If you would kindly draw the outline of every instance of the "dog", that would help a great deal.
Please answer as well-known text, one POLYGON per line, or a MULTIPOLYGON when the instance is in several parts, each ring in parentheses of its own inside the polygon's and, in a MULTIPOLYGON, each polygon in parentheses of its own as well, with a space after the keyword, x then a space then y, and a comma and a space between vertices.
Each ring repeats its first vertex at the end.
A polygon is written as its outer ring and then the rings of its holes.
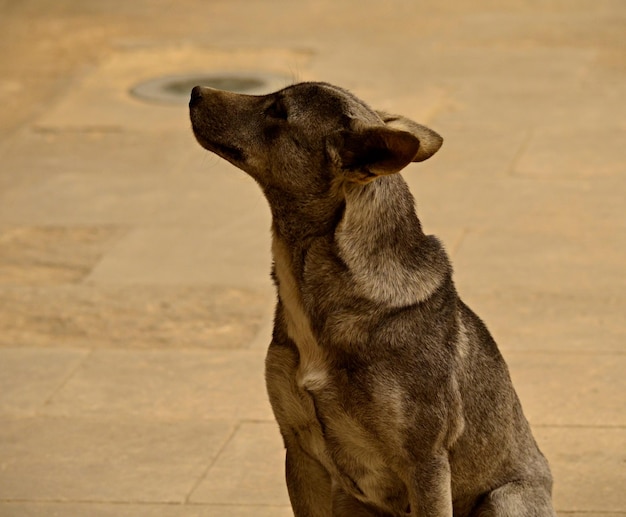
POLYGON ((272 213, 272 275, 277 291, 273 333, 266 360, 266 381, 269 398, 286 447, 286 482, 295 517, 378 517, 555 516, 551 500, 552 480, 549 465, 536 444, 513 387, 504 360, 484 323, 461 301, 454 286, 450 262, 440 240, 423 232, 411 193, 399 172, 412 162, 423 162, 439 150, 443 140, 436 132, 406 118, 374 110, 345 89, 323 83, 306 81, 260 97, 196 86, 192 91, 189 105, 193 132, 200 145, 246 172, 261 186, 272 213))

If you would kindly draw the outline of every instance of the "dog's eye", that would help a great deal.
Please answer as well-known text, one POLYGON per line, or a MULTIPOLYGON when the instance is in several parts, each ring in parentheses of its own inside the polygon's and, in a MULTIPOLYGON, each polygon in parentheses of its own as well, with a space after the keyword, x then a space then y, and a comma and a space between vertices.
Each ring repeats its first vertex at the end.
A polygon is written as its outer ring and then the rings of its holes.
POLYGON ((284 105, 280 100, 276 100, 268 107, 266 111, 266 115, 272 118, 284 120, 288 119, 288 114, 286 109, 284 105))

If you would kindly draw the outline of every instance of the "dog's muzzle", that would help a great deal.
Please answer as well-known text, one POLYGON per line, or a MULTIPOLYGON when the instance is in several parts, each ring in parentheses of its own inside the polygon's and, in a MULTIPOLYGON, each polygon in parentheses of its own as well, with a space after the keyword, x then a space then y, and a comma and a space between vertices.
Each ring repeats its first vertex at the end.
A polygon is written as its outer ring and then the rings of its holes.
POLYGON ((202 91, 202 87, 200 86, 196 86, 192 89, 189 104, 189 108, 193 108, 199 104, 202 100, 203 96, 202 91))

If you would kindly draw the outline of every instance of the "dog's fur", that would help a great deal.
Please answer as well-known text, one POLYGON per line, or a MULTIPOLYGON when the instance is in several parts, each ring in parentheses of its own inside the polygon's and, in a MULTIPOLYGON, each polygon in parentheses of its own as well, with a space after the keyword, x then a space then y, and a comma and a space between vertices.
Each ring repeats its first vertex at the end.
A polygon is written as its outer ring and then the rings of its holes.
POLYGON ((273 219, 273 276, 278 294, 273 335, 266 360, 266 380, 271 403, 286 446, 286 478, 295 517, 364 516, 553 516, 550 469, 532 436, 498 348, 482 321, 457 297, 447 255, 437 238, 423 234, 409 189, 398 172, 411 162, 425 160, 438 150, 443 140, 435 132, 408 119, 375 111, 347 91, 324 83, 300 83, 266 96, 251 96, 198 87, 191 92, 190 111, 194 133, 200 144, 250 174, 261 187, 269 203, 273 219))

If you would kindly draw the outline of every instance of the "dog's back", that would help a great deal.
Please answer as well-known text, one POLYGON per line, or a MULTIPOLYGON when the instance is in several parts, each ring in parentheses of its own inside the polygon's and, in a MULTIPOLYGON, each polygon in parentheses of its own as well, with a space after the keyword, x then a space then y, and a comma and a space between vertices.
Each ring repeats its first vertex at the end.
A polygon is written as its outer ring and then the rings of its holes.
POLYGON ((436 152, 442 141, 436 133, 407 119, 375 112, 343 89, 320 83, 304 83, 261 98, 195 89, 191 104, 193 127, 199 142, 249 173, 262 187, 273 214, 274 277, 278 293, 274 332, 266 363, 268 393, 286 445, 287 482, 295 516, 385 516, 514 515, 554 515, 550 501, 551 479, 548 465, 535 444, 501 356, 486 327, 457 296, 447 255, 437 239, 423 234, 406 182, 396 173, 412 161, 422 161, 436 152))

